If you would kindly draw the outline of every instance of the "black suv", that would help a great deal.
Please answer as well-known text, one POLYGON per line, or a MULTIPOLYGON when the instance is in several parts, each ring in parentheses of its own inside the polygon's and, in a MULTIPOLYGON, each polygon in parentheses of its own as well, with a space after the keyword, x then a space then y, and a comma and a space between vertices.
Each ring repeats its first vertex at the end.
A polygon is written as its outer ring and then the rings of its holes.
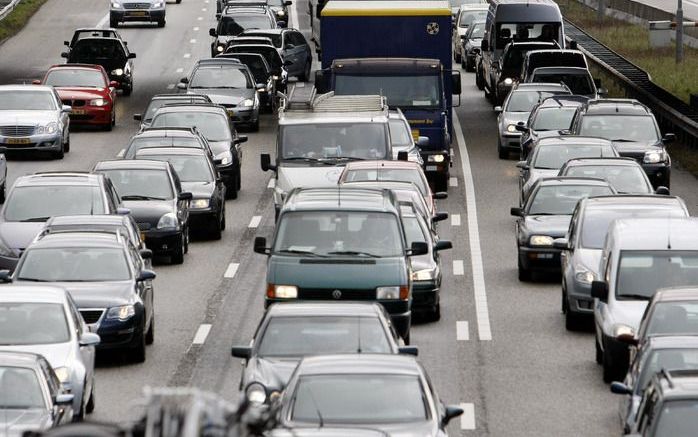
POLYGON ((61 57, 65 58, 67 63, 95 64, 100 65, 106 70, 110 81, 115 81, 119 83, 118 88, 122 90, 123 94, 126 96, 130 95, 133 89, 133 63, 132 59, 136 58, 136 54, 129 51, 127 44, 122 40, 116 37, 86 37, 77 39, 69 48, 67 52, 61 53, 61 57))
POLYGON ((574 135, 595 136, 605 138, 612 141, 620 156, 633 158, 640 163, 650 179, 654 188, 661 186, 670 188, 671 160, 664 147, 675 140, 674 134, 669 133, 662 137, 659 127, 650 109, 634 99, 593 99, 577 109, 570 131, 574 135))
POLYGON ((218 27, 209 29, 209 34, 214 38, 211 44, 211 56, 213 57, 219 53, 223 53, 228 42, 234 37, 240 34, 247 29, 273 29, 277 27, 274 15, 269 8, 256 6, 231 6, 226 7, 217 24, 218 27))

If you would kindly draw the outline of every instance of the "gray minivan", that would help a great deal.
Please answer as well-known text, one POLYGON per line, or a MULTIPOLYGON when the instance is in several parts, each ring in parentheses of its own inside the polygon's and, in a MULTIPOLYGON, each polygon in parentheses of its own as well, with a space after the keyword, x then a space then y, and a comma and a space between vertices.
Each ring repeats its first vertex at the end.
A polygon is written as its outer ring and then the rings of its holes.
POLYGON ((255 252, 268 255, 265 307, 272 303, 292 300, 361 301, 376 301, 384 305, 400 335, 408 344, 410 336, 412 298, 411 265, 409 257, 428 253, 427 243, 413 243, 408 249, 397 199, 390 190, 340 187, 295 189, 288 196, 280 212, 271 247, 267 247, 266 237, 256 237, 254 245, 255 252))

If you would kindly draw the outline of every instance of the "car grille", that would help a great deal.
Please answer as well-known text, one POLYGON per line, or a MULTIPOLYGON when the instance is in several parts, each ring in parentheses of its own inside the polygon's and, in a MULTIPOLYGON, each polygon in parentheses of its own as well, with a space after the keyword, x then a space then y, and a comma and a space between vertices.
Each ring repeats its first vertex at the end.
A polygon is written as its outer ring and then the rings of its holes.
POLYGON ((644 163, 643 162, 644 156, 644 152, 638 152, 640 153, 634 152, 629 152, 631 153, 624 152, 620 152, 621 157, 625 157, 634 159, 634 160, 640 164, 644 163))
POLYGON ((79 310, 86 324, 93 324, 98 322, 104 313, 104 309, 87 309, 83 310, 79 310))
POLYGON ((221 105, 225 107, 226 108, 235 108, 238 106, 235 104, 223 104, 221 105))
POLYGON ((149 9, 151 5, 149 4, 151 3, 124 3, 123 5, 125 9, 149 9))
POLYGON ((86 105, 86 101, 84 100, 64 100, 61 102, 65 105, 68 105, 72 107, 81 107, 86 105))
POLYGON ((301 288, 298 292, 298 299, 321 300, 376 300, 375 289, 339 289, 329 288, 317 289, 301 288), (335 290, 339 290, 342 295, 338 298, 334 298, 335 290))
POLYGON ((21 137, 33 135, 35 131, 36 127, 31 125, 15 125, 13 126, 0 126, 0 135, 11 137, 21 137))

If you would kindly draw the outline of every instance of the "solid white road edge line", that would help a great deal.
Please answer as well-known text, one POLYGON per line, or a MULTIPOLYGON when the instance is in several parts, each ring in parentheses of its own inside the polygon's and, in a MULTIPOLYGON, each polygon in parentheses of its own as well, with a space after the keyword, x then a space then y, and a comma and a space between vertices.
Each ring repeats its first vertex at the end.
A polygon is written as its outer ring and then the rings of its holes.
POLYGON ((452 214, 451 217, 451 225, 454 226, 460 226, 461 224, 461 215, 459 214, 452 214))
POLYGON ((477 215, 477 209, 472 171, 466 144, 457 113, 453 111, 453 127, 459 147, 465 190, 468 231, 472 266, 472 273, 479 340, 492 340, 492 336, 487 299, 484 273, 477 215))
POLYGON ((192 339, 192 344, 199 345, 204 344, 212 326, 211 324, 201 324, 196 332, 193 341, 192 339))
POLYGON ((262 216, 257 215, 252 217, 250 222, 248 226, 250 228, 257 228, 261 222, 262 216))
POLYGON ((275 188, 275 178, 271 178, 268 183, 266 187, 272 189, 275 188))
POLYGON ((230 263, 224 273, 224 278, 233 278, 235 275, 238 269, 240 264, 238 263, 230 263))
POLYGON ((469 340, 469 325, 467 321, 457 321, 456 323, 457 339, 459 341, 465 341, 469 340))
POLYGON ((462 260, 453 260, 453 275, 457 276, 461 276, 464 275, 464 264, 462 260))
POLYGON ((462 403, 459 405, 464 411, 460 418, 460 424, 461 430, 475 430, 475 424, 474 403, 462 403))

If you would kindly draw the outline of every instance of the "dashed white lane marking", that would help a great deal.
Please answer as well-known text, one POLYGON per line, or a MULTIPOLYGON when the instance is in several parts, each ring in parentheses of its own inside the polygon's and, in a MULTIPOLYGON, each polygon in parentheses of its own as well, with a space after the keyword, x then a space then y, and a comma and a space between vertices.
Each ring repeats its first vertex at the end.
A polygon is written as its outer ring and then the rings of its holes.
POLYGON ((198 27, 193 27, 193 31, 199 31, 200 28, 198 27))
POLYGON ((262 216, 256 215, 258 216, 253 216, 248 226, 250 228, 257 228, 261 222, 262 216))
POLYGON ((454 260, 453 263, 453 274, 457 276, 461 276, 464 275, 464 264, 462 260, 454 260))
POLYGON ((275 188, 275 179, 273 178, 271 178, 268 183, 267 188, 271 188, 271 189, 275 188))
POLYGON ((186 53, 182 56, 185 58, 190 58, 191 56, 191 54, 190 53, 186 53))
POLYGON ((239 263, 230 263, 224 273, 224 277, 227 278, 233 278, 235 275, 239 267, 239 263))
POLYGON ((103 17, 102 17, 95 27, 98 28, 103 28, 105 24, 109 21, 110 14, 108 13, 103 17))
POLYGON ((492 336, 487 299, 481 246, 480 242, 476 200, 472 172, 466 144, 457 113, 453 111, 453 123, 460 154, 464 181, 469 242, 472 268, 472 273, 479 340, 492 340, 492 336))
POLYGON ((211 329, 212 325, 208 324, 201 324, 196 332, 193 341, 192 339, 192 344, 199 345, 204 344, 209 333, 211 329))
POLYGON ((202 21, 203 19, 203 17, 197 17, 198 22, 199 21, 202 21))
POLYGON ((167 89, 171 89, 170 90, 175 88, 175 84, 168 84, 167 87, 167 89))
POLYGON ((474 403, 461 403, 460 406, 464 412, 460 419, 460 424, 461 430, 475 430, 475 424, 474 403))
POLYGON ((190 39, 190 41, 188 41, 192 44, 195 44, 197 40, 195 39, 190 39))
POLYGON ((207 10, 207 8, 202 8, 202 10, 201 8, 202 12, 206 12, 207 10))
POLYGON ((469 325, 467 321, 457 321, 456 323, 457 339, 459 341, 465 341, 469 340, 469 325))
POLYGON ((449 180, 449 186, 453 187, 457 187, 458 185, 458 179, 455 177, 451 177, 449 180))
POLYGON ((451 217, 451 225, 454 226, 460 226, 461 224, 461 218, 460 214, 453 214, 449 217, 451 217))
POLYGON ((177 68, 176 71, 177 73, 181 73, 185 70, 182 68, 177 68))
POLYGON ((299 23, 297 11, 296 6, 298 3, 297 1, 296 4, 292 4, 290 8, 290 19, 288 25, 289 28, 299 28, 299 23))

